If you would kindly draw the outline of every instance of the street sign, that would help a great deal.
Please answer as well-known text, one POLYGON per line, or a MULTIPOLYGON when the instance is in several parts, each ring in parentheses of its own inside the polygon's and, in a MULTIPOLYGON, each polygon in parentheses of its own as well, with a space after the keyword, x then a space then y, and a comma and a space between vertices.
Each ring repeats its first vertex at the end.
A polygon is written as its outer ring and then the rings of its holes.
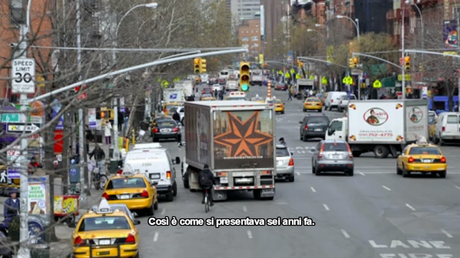
POLYGON ((351 75, 355 75, 362 76, 363 71, 360 69, 352 69, 351 74, 351 75))
POLYGON ((373 84, 373 88, 381 88, 382 87, 382 83, 377 79, 378 80, 375 80, 373 84))
POLYGON ((1 115, 0 120, 3 123, 16 123, 21 122, 20 119, 20 114, 14 113, 5 113, 1 115))
POLYGON ((34 82, 35 74, 35 59, 21 58, 19 59, 14 59, 12 62, 11 72, 12 82, 12 93, 35 93, 35 80, 34 82))
POLYGON ((36 131, 40 129, 41 128, 34 124, 8 124, 7 131, 8 132, 16 132, 16 133, 20 132, 31 133, 36 131))
POLYGON ((347 76, 343 78, 342 82, 345 84, 349 85, 353 84, 353 80, 352 77, 348 76, 347 76))
MULTIPOLYGON (((411 81, 412 79, 411 78, 411 74, 405 74, 405 81, 411 81)), ((402 81, 402 74, 398 74, 398 81, 402 81)))

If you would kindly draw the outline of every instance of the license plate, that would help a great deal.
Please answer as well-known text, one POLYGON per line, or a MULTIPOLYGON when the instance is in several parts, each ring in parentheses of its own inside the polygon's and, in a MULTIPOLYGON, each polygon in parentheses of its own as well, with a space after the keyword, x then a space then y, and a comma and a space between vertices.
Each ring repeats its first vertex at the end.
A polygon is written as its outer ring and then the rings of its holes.
POLYGON ((314 129, 314 131, 323 131, 323 129, 321 128, 318 128, 314 129))
POLYGON ((229 183, 228 182, 228 177, 221 177, 220 179, 220 183, 225 184, 229 183))
POLYGON ((161 129, 160 132, 171 132, 171 129, 161 129))
POLYGON ((332 155, 332 158, 335 159, 340 159, 341 157, 341 155, 332 155))
POLYGON ((423 162, 426 163, 431 163, 431 160, 429 159, 424 159, 423 162))
POLYGON ((99 245, 110 245, 111 242, 110 239, 102 239, 104 240, 99 240, 99 245))
POLYGON ((431 167, 429 166, 425 166, 424 169, 431 169, 431 167))
POLYGON ((278 165, 282 165, 284 163, 282 161, 278 161, 277 163, 278 165))
POLYGON ((160 175, 158 174, 150 174, 150 179, 159 179, 160 177, 160 175))
MULTIPOLYGON (((129 199, 130 195, 126 194, 122 195, 120 195, 120 199, 129 199)), ((104 240, 99 240, 102 241, 104 240)))
POLYGON ((105 255, 109 255, 110 253, 110 251, 105 251, 101 252, 97 252, 96 255, 98 256, 105 255))

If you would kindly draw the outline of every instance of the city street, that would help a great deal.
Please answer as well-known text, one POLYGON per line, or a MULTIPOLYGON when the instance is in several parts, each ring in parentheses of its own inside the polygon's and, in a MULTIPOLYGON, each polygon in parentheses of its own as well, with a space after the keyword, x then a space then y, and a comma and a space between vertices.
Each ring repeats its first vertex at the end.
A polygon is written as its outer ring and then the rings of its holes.
MULTIPOLYGON (((155 217, 198 218, 256 218, 265 219, 309 217, 315 222, 315 226, 224 226, 217 228, 213 226, 148 226, 146 218, 141 218, 143 224, 139 226, 141 237, 140 257, 147 257, 158 253, 165 257, 179 257, 198 258, 215 256, 220 257, 303 257, 321 258, 325 257, 344 258, 401 258, 460 257, 460 170, 460 155, 457 146, 441 147, 448 161, 448 173, 446 179, 417 176, 406 178, 396 175, 394 158, 375 159, 371 153, 355 159, 355 176, 331 175, 314 176, 311 172, 311 155, 309 151, 318 141, 302 142, 299 138, 299 122, 304 116, 301 100, 286 103, 285 115, 276 115, 277 126, 276 140, 283 136, 295 158, 296 182, 277 182, 276 195, 274 201, 255 201, 249 191, 231 194, 228 201, 217 203, 207 215, 201 202, 201 193, 184 189, 180 175, 180 167, 176 166, 179 184, 178 195, 171 203, 161 202, 155 217)), ((176 142, 162 142, 162 146, 169 148, 172 157, 185 157, 184 149, 178 149, 176 142)), ((266 87, 253 86, 248 96, 266 96, 266 87)), ((285 101, 288 93, 275 91, 273 95, 285 101)), ((344 115, 335 111, 324 113, 331 119, 344 115)))

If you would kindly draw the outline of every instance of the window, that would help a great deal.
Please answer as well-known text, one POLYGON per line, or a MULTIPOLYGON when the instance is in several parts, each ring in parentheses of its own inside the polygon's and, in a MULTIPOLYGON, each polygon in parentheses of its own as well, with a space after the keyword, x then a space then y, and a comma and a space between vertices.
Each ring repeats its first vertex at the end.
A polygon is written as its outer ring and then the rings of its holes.
POLYGON ((251 39, 251 41, 258 41, 259 37, 258 39, 258 36, 252 36, 251 39))
POLYGON ((147 186, 146 185, 143 178, 139 178, 133 177, 135 178, 118 178, 110 180, 107 186, 107 190, 115 189, 134 188, 144 188, 147 186))
POLYGON ((254 48, 256 48, 260 45, 256 43, 255 43, 251 46, 254 48))
POLYGON ((99 230, 108 230, 127 229, 131 229, 130 225, 126 219, 125 217, 119 216, 106 216, 104 217, 85 218, 80 225, 78 232, 83 232, 99 230))
POLYGON ((328 125, 329 124, 329 120, 325 117, 324 118, 322 117, 312 117, 307 120, 307 124, 311 125, 312 124, 328 125))
MULTIPOLYGON (((176 127, 176 125, 175 121, 163 121, 161 122, 160 122, 156 125, 159 127, 176 127)), ((169 113, 171 114, 175 112, 176 111, 174 108, 174 111, 170 110, 169 113)))
POLYGON ((326 143, 325 142, 323 151, 327 152, 330 151, 336 151, 341 152, 348 151, 348 147, 346 143, 342 142, 336 143, 338 142, 333 142, 335 143, 326 143))
POLYGON ((336 121, 332 122, 332 123, 330 127, 331 130, 338 131, 338 132, 342 131, 342 127, 343 123, 342 121, 336 121))
POLYGON ((288 151, 287 148, 276 148, 276 157, 286 157, 290 156, 288 151))
POLYGON ((456 115, 448 115, 447 118, 447 124, 457 124, 458 122, 458 116, 456 115))
POLYGON ((441 154, 438 148, 434 147, 414 147, 410 149, 409 154, 410 155, 419 155, 426 154, 437 155, 441 155, 441 154))
POLYGON ((351 99, 347 96, 349 95, 347 95, 340 96, 340 99, 343 100, 347 100, 351 99))
POLYGON ((248 41, 250 39, 246 36, 244 37, 242 37, 242 41, 248 41))

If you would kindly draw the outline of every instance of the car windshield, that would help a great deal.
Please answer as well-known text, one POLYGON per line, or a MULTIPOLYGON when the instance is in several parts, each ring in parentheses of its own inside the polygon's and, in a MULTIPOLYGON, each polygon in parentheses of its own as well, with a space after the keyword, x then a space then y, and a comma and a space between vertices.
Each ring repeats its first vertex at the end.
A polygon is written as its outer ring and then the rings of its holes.
POLYGON ((274 101, 278 104, 281 104, 282 103, 281 100, 277 99, 274 101))
POLYGON ((204 98, 213 97, 211 94, 203 94, 202 97, 204 98))
POLYGON ((409 154, 410 155, 421 155, 425 154, 434 155, 441 155, 441 154, 438 148, 434 147, 414 147, 410 149, 409 154))
POLYGON ((329 124, 329 120, 327 118, 319 117, 314 117, 309 119, 308 120, 308 124, 314 124, 327 125, 329 124))
POLYGON ((339 152, 344 152, 348 151, 348 148, 346 143, 340 142, 336 142, 332 143, 325 143, 324 146, 323 151, 328 152, 336 151, 339 152))
POLYGON ((428 119, 429 117, 429 124, 435 124, 436 123, 436 119, 435 115, 429 115, 428 119))
POLYGON ((321 100, 314 98, 308 98, 306 102, 318 102, 321 100))
POLYGON ((350 99, 348 95, 344 95, 339 98, 342 100, 349 100, 350 99))
POLYGON ((276 157, 286 157, 290 156, 288 151, 287 148, 276 148, 276 157))
POLYGON ((175 127, 176 125, 177 124, 173 121, 161 121, 157 123, 157 126, 160 127, 175 127))
POLYGON ((177 108, 177 105, 166 105, 165 109, 167 110, 171 110, 173 108, 177 108))
POLYGON ((211 92, 211 89, 209 88, 204 88, 203 91, 206 92, 211 92))
POLYGON ((135 177, 133 178, 116 178, 109 181, 107 185, 107 190, 117 189, 132 188, 145 188, 146 186, 144 179, 135 177))
POLYGON ((101 230, 115 230, 124 229, 128 230, 131 229, 130 225, 126 218, 127 217, 119 216, 106 216, 102 217, 84 218, 78 229, 78 232, 83 232, 101 230))

